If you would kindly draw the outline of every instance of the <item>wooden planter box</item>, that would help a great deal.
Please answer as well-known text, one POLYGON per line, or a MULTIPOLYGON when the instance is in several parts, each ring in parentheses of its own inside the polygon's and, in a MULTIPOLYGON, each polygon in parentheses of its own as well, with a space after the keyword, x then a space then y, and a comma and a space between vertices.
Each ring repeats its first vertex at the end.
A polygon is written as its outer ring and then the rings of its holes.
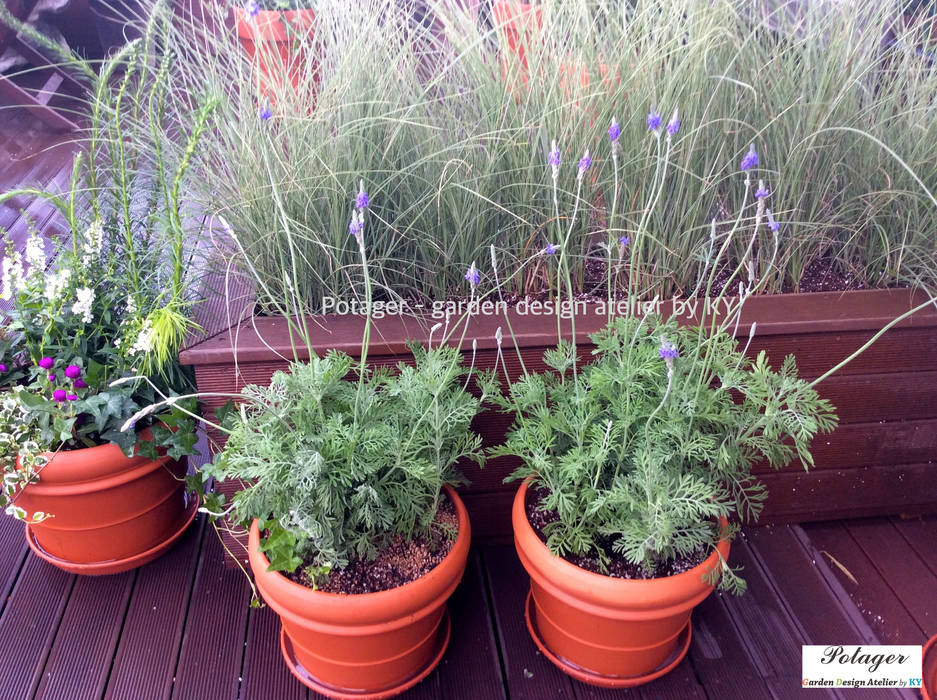
MULTIPOLYGON (((794 522, 864 516, 937 511, 937 308, 929 307, 894 327, 857 359, 818 387, 836 407, 841 426, 832 434, 818 437, 813 446, 816 468, 808 473, 797 463, 776 471, 765 466, 757 469, 771 493, 760 522, 794 522)), ((758 322, 749 353, 753 355, 763 348, 776 366, 789 352, 795 354, 802 377, 817 377, 860 347, 880 328, 927 297, 906 289, 764 296, 752 298, 746 304, 737 334, 744 343, 752 322, 758 322)), ((285 368, 291 351, 285 319, 258 316, 211 336, 180 354, 182 363, 194 366, 200 392, 235 392, 248 383, 266 384, 274 371, 285 368)), ((481 470, 471 465, 465 471, 472 484, 460 491, 471 515, 475 537, 504 537, 511 535, 510 504, 517 484, 503 484, 504 477, 515 467, 509 459, 496 459, 481 470)), ((426 339, 429 327, 439 319, 387 316, 374 324, 369 360, 377 364, 393 364, 409 358, 406 339, 426 339)), ((519 315, 513 310, 510 318, 528 370, 543 370, 542 353, 556 343, 556 322, 553 316, 519 315)), ((502 326, 505 338, 505 357, 510 373, 517 374, 519 366, 502 316, 477 316, 471 320, 464 348, 471 348, 472 339, 477 341, 476 367, 493 368, 496 356, 495 330, 502 326)), ((312 319, 309 327, 318 329, 315 352, 334 348, 358 356, 364 319, 356 316, 329 316, 312 319)), ((475 426, 489 445, 501 441, 512 417, 489 410, 478 417, 475 426)), ((590 309, 577 316, 577 336, 588 354, 587 335, 601 328, 606 318, 590 309)), ((221 399, 206 399, 205 404, 213 409, 225 401, 221 399)), ((222 490, 237 488, 229 483, 222 490)))

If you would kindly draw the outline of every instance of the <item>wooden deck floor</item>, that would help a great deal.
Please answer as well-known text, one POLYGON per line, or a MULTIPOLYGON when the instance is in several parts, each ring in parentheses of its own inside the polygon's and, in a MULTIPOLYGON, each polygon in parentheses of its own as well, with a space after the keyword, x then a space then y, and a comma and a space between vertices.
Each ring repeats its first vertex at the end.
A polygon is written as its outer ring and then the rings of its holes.
MULTIPOLYGON (((453 637, 441 665, 427 680, 402 697, 423 700, 639 698, 782 699, 800 696, 800 645, 807 643, 920 643, 937 632, 937 517, 910 520, 873 519, 800 526, 749 528, 733 547, 730 562, 744 566, 750 589, 743 597, 713 594, 694 612, 691 653, 670 675, 636 690, 611 692, 582 685, 564 676, 539 654, 525 627, 522 608, 529 583, 510 544, 489 543, 473 550, 465 577, 450 603, 453 637), (824 552, 835 558, 856 582, 839 571, 824 552)), ((293 679, 279 655, 279 621, 269 608, 249 608, 250 588, 242 572, 225 568, 219 539, 200 517, 177 547, 162 558, 134 572, 105 577, 76 577, 51 567, 27 551, 20 523, 3 517, 0 526, 0 695, 5 699, 294 700, 320 698, 293 679)), ((916 697, 916 693, 864 690, 862 699, 916 697)), ((811 690, 809 698, 852 697, 848 692, 811 690)))

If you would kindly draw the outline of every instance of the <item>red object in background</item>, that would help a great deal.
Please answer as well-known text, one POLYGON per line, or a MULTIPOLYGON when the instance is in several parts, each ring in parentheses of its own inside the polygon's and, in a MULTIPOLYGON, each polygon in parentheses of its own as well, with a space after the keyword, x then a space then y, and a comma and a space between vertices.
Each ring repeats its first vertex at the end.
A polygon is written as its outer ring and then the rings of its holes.
POLYGON ((319 61, 314 52, 308 51, 314 40, 316 14, 313 10, 261 11, 253 18, 249 17, 242 7, 234 7, 238 37, 244 51, 254 63, 258 94, 263 98, 273 101, 275 93, 282 90, 285 78, 295 91, 299 91, 308 86, 315 92, 319 83, 319 61))

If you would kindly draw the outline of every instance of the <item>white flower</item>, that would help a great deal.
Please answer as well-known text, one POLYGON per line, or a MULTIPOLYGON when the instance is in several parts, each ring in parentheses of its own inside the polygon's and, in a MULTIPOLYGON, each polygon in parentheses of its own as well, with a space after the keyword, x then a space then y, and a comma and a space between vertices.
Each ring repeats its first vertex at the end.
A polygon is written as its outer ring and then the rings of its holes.
POLYGON ((85 232, 84 236, 82 254, 82 262, 87 265, 92 263, 100 254, 103 246, 104 231, 103 226, 100 220, 95 220, 85 232))
POLYGON ((155 339, 155 333, 151 322, 148 318, 144 323, 134 343, 128 352, 132 356, 139 354, 147 354, 153 350, 155 339))
POLYGON ((50 274, 47 279, 44 295, 48 301, 53 302, 57 300, 69 283, 71 276, 71 269, 67 268, 63 268, 55 273, 50 274))
POLYGON ((71 306, 71 312, 77 315, 81 315, 83 323, 91 323, 93 318, 92 313, 92 307, 95 297, 94 289, 83 287, 76 290, 77 301, 71 306))
POLYGON ((25 261, 30 271, 30 275, 35 275, 44 271, 46 263, 45 244, 43 239, 37 231, 33 230, 27 240, 25 250, 25 261))
POLYGON ((11 299, 13 295, 22 289, 25 283, 23 271, 23 264, 22 257, 18 252, 14 252, 5 256, 2 262, 2 289, 0 289, 0 299, 7 300, 11 299))

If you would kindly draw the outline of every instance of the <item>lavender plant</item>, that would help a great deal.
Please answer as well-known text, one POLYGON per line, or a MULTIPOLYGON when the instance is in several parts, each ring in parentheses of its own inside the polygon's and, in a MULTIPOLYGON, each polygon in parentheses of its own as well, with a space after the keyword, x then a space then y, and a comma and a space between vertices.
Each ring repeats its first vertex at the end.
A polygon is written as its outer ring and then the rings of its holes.
MULTIPOLYGON (((750 173, 744 179, 744 198, 754 210, 754 226, 743 226, 742 210, 723 240, 718 239, 714 224, 706 267, 710 270, 704 294, 709 297, 718 261, 735 238, 748 241, 743 259, 728 277, 729 284, 742 273, 738 298, 722 319, 704 308, 693 329, 653 315, 610 316, 606 328, 591 337, 595 345, 591 362, 579 368, 574 320, 570 322, 572 342, 563 339, 558 319, 558 347, 543 354, 548 371, 542 374, 524 373, 496 403, 516 417, 504 444, 492 450, 495 456, 518 456, 523 463, 508 479, 530 479, 534 492, 542 496, 536 506, 553 518, 544 528, 547 545, 556 555, 594 557, 604 571, 612 556, 621 556, 648 577, 666 575, 674 560, 704 560, 724 535, 720 519, 756 520, 767 494, 751 470, 762 459, 777 469, 796 458, 811 467, 810 442, 818 433, 833 430, 837 420, 832 405, 818 395, 813 384, 798 378, 793 355, 773 371, 763 351, 752 361, 736 343, 732 332, 746 299, 765 283, 753 273, 759 228, 767 213, 768 188, 761 182, 752 195, 750 173)), ((637 283, 646 262, 640 253, 652 210, 657 204, 671 154, 672 138, 680 129, 676 112, 665 130, 661 115, 652 109, 645 123, 660 152, 660 181, 653 186, 632 242, 620 238, 618 245, 630 251, 627 271, 633 295, 644 292, 637 283)), ((709 575, 725 589, 741 593, 745 582, 723 561, 709 575)), ((558 288, 572 289, 568 265, 562 252, 558 261, 558 288)), ((592 159, 587 151, 576 167, 577 200, 592 159)), ((547 162, 553 187, 562 177, 555 145, 547 162)), ((758 152, 751 146, 738 165, 747 174, 758 164, 758 152)), ((617 153, 618 122, 612 119, 608 135, 611 153, 617 153)), ((574 204, 563 246, 568 245, 578 206, 574 204)), ((607 267, 612 268, 613 234, 609 234, 607 267)))

